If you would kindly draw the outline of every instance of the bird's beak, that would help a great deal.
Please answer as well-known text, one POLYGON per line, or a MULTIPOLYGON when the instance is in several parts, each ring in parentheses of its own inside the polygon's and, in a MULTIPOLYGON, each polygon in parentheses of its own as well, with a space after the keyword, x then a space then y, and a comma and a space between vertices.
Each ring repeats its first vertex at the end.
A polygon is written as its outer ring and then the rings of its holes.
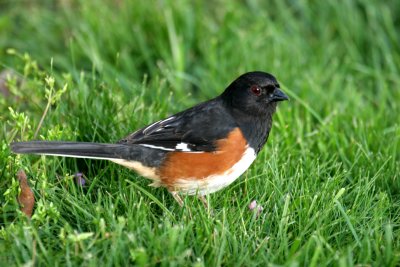
POLYGON ((275 89, 271 98, 270 99, 271 101, 276 102, 280 101, 289 100, 288 96, 282 91, 279 88, 275 88, 275 89))

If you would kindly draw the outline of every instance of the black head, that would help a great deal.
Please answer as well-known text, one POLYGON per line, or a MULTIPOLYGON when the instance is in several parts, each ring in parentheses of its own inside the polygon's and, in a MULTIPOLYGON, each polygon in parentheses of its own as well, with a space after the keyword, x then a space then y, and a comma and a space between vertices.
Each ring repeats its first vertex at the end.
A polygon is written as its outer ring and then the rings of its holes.
POLYGON ((270 74, 264 72, 256 71, 254 72, 249 72, 242 75, 229 85, 221 96, 224 102, 236 109, 241 111, 250 115, 261 115, 274 113, 278 101, 288 100, 287 95, 282 92, 276 78, 270 74))

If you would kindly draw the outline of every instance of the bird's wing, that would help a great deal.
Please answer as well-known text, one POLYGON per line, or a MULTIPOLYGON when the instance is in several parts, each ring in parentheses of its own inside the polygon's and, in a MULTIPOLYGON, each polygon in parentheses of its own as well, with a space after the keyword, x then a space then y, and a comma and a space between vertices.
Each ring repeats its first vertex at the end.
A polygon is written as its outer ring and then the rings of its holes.
POLYGON ((198 152, 210 152, 216 150, 216 141, 225 138, 236 125, 233 119, 227 112, 221 103, 216 99, 200 104, 194 107, 154 123, 129 135, 125 138, 119 141, 120 144, 138 144, 147 147, 169 151, 198 152))

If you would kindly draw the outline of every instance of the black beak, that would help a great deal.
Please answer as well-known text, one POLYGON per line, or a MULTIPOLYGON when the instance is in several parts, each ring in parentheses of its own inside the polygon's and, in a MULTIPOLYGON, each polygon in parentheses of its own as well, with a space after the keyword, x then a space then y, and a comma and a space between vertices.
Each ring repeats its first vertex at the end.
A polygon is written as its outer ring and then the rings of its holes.
POLYGON ((271 98, 269 99, 273 102, 277 102, 280 101, 289 100, 288 96, 284 93, 279 88, 275 88, 274 92, 273 93, 271 98))

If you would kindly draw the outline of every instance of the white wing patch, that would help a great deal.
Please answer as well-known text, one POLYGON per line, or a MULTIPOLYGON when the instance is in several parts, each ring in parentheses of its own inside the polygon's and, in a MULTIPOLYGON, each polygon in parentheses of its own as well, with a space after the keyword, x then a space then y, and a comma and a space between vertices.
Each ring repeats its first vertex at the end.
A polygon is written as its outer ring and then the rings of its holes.
POLYGON ((189 152, 191 151, 190 148, 189 148, 187 143, 181 142, 182 143, 178 143, 175 148, 175 149, 180 151, 189 152))

